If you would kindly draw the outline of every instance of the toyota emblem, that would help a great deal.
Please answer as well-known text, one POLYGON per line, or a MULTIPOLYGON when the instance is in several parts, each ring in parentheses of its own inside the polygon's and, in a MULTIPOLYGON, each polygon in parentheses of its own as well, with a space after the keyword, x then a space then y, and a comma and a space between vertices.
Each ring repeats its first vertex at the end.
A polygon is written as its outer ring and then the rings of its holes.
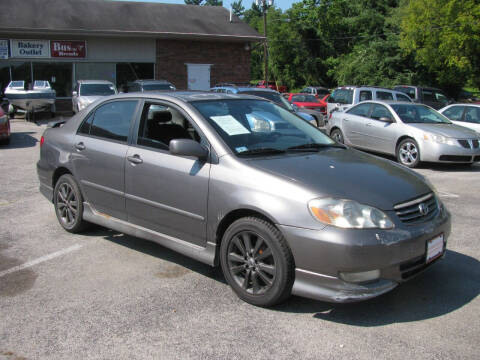
POLYGON ((420 205, 419 203, 418 209, 419 207, 419 212, 424 216, 425 216, 429 213, 429 209, 427 205, 423 203, 421 203, 420 205))

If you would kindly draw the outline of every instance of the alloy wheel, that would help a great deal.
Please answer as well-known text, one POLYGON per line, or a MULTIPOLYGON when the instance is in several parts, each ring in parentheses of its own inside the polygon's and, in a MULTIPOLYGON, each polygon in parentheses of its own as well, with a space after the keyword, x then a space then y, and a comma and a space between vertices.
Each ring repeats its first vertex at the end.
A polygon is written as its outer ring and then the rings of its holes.
POLYGON ((276 266, 274 257, 272 251, 265 240, 259 235, 251 231, 243 231, 236 234, 230 243, 228 249, 228 256, 227 261, 230 274, 237 284, 245 291, 250 294, 257 295, 265 294, 273 285, 276 277, 276 266))
POLYGON ((73 189, 71 185, 65 182, 61 184, 57 191, 56 198, 57 211, 60 219, 65 226, 70 227, 74 225, 78 214, 78 200, 73 189))
POLYGON ((416 146, 414 143, 407 141, 402 144, 399 150, 400 158, 402 163, 406 165, 410 165, 414 164, 417 160, 418 156, 418 151, 416 146))

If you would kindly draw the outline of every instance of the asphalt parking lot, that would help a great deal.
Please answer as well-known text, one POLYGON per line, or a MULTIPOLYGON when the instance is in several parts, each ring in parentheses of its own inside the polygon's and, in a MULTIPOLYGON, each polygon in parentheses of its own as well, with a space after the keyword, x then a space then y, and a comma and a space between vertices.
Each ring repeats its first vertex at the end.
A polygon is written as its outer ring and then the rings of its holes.
POLYGON ((453 227, 446 258, 413 280, 378 298, 358 304, 333 304, 293 297, 286 303, 271 309, 256 308, 239 300, 226 284, 220 270, 209 267, 150 242, 101 228, 79 235, 73 235, 64 231, 57 222, 52 205, 39 193, 35 165, 39 155, 39 140, 45 127, 17 119, 12 122, 11 145, 0 147, 0 359, 174 359, 478 359, 480 350, 480 251, 478 227, 480 204, 480 164, 469 166, 423 165, 418 171, 431 180, 453 217, 453 227))

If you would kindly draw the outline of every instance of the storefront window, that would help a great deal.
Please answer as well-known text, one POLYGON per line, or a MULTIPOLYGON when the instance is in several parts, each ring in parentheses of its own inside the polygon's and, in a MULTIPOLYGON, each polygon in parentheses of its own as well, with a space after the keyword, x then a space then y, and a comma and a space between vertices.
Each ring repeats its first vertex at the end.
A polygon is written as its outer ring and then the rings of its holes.
POLYGON ((33 72, 34 80, 46 80, 50 82, 51 86, 56 92, 56 97, 66 97, 71 96, 72 84, 72 63, 65 63, 59 62, 55 63, 45 62, 33 62, 33 72))
POLYGON ((154 63, 118 63, 116 65, 117 81, 116 85, 119 90, 125 85, 129 82, 139 79, 154 79, 154 63))
POLYGON ((116 70, 115 63, 75 63, 75 74, 76 80, 106 80, 116 84, 116 70))

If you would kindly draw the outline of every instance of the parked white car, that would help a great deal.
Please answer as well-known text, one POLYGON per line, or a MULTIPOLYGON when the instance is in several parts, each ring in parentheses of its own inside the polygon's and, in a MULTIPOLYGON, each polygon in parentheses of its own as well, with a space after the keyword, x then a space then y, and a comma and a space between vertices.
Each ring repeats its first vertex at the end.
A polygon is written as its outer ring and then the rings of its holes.
POLYGON ((81 111, 89 105, 102 97, 117 94, 118 92, 115 86, 112 82, 104 80, 78 80, 74 89, 72 93, 72 109, 74 113, 81 111))
POLYGON ((453 104, 445 107, 438 111, 442 114, 455 124, 467 127, 480 133, 480 104, 453 104))

